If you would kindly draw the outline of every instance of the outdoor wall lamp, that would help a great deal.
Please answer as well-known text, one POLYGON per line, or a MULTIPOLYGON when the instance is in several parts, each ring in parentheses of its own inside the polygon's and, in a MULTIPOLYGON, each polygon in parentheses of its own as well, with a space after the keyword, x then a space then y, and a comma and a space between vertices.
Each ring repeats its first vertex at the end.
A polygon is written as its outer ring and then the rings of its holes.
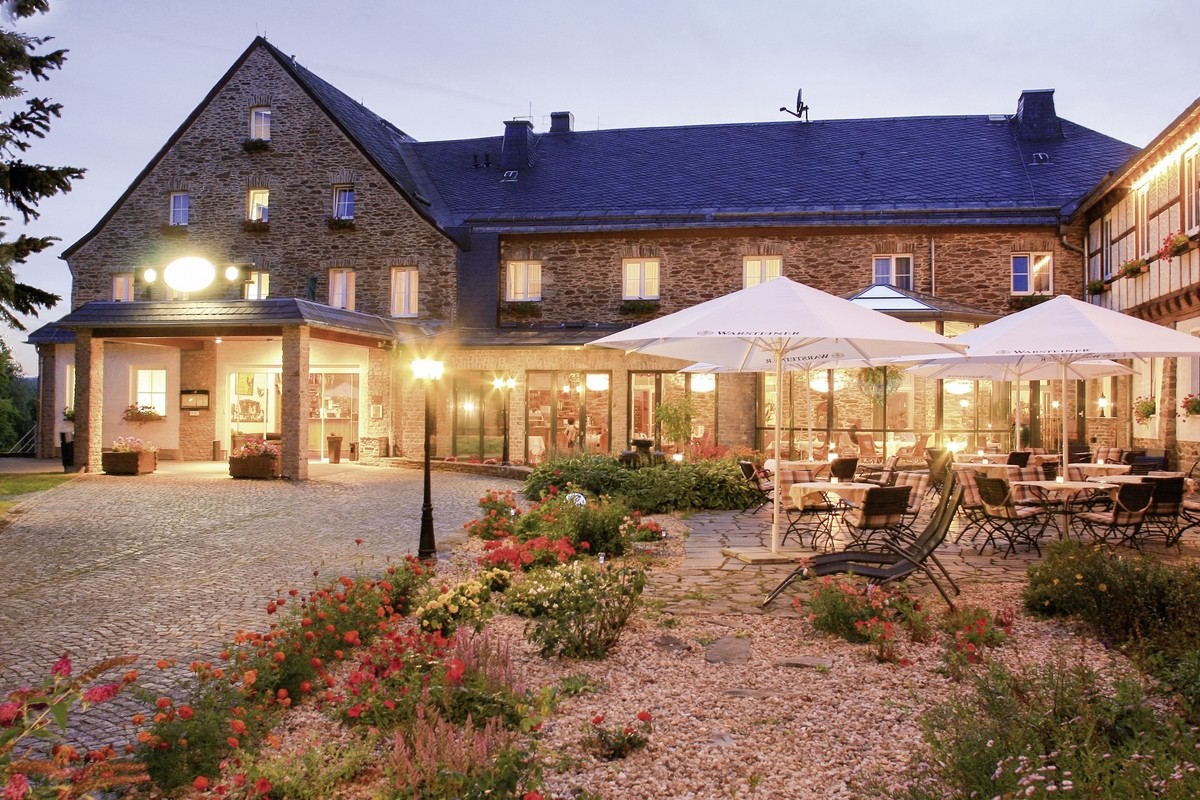
POLYGON ((430 448, 432 421, 432 409, 430 401, 430 384, 441 378, 444 368, 444 363, 433 359, 415 359, 412 363, 413 376, 424 383, 424 451, 423 500, 417 557, 422 561, 431 561, 437 558, 436 545, 433 525, 431 486, 430 448))
POLYGON ((1108 400, 1105 395, 1102 394, 1097 401, 1100 413, 1098 414, 1102 418, 1106 416, 1106 410, 1108 406, 1108 400))

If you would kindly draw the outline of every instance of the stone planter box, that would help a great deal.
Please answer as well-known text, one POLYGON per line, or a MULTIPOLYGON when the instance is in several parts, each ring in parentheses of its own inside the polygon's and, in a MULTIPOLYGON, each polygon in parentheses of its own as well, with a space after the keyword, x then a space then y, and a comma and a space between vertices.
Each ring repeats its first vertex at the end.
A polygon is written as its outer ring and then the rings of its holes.
POLYGON ((157 452, 102 452, 102 467, 105 474, 120 475, 137 475, 155 472, 157 461, 157 452))
POLYGON ((281 475, 280 459, 267 456, 254 456, 250 457, 229 458, 229 472, 232 478, 264 479, 277 478, 281 475))

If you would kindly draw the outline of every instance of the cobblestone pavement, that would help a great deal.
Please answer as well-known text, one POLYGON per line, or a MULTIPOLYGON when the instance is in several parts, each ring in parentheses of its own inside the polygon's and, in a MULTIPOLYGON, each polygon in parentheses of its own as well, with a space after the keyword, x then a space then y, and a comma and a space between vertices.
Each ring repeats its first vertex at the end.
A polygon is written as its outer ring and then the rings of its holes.
MULTIPOLYGON (((0 533, 0 694, 15 687, 40 682, 58 656, 68 650, 79 669, 111 656, 136 654, 145 687, 166 693, 179 684, 187 663, 196 658, 211 658, 238 628, 261 630, 266 626, 265 603, 290 587, 307 588, 343 574, 377 574, 390 562, 416 552, 422 497, 420 470, 346 465, 312 465, 312 481, 232 481, 221 464, 162 462, 157 473, 134 477, 82 475, 16 505, 0 533), (152 666, 158 659, 179 660, 180 668, 162 674, 152 666)), ((442 555, 477 511, 476 502, 486 489, 519 484, 491 476, 435 471, 432 483, 435 529, 442 555)), ((126 736, 118 730, 135 704, 123 695, 114 704, 89 711, 84 740, 91 744, 126 736)))

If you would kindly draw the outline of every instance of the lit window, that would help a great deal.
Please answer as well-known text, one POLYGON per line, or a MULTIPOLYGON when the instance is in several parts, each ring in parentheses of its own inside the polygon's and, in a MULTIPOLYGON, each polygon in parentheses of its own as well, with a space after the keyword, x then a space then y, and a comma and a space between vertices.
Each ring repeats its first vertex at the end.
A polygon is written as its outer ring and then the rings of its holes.
POLYGON ((355 215, 355 191, 353 187, 335 187, 334 192, 334 211, 333 216, 337 219, 352 220, 355 215))
POLYGON ((271 111, 270 107, 255 107, 250 110, 250 139, 270 140, 271 136, 271 111))
POLYGON ((414 267, 393 267, 391 271, 391 296, 390 313, 392 317, 416 317, 418 312, 418 270, 414 267))
POLYGON ((243 293, 244 299, 256 300, 265 299, 269 296, 269 272, 265 271, 252 271, 249 272, 248 281, 244 284, 243 293))
POLYGON ((910 291, 914 289, 913 276, 913 263, 911 255, 879 255, 874 257, 873 264, 873 284, 893 285, 897 288, 910 291))
POLYGON ((782 260, 780 256, 754 256, 743 258, 743 288, 749 288, 771 279, 778 277, 782 274, 781 268, 782 260))
POLYGON ((248 194, 248 202, 247 211, 249 220, 267 222, 269 221, 269 190, 265 189, 251 189, 248 194))
POLYGON ((329 270, 329 306, 350 310, 354 310, 355 273, 353 269, 338 269, 329 270))
POLYGON ((172 192, 170 196, 169 224, 173 226, 185 226, 189 224, 189 213, 190 205, 189 194, 186 192, 172 192))
POLYGON ((511 301, 532 301, 541 300, 541 263, 537 261, 509 261, 507 267, 507 283, 506 300, 511 301))
POLYGON ((1011 259, 1012 271, 1011 292, 1015 295, 1040 294, 1049 294, 1052 290, 1052 264, 1051 253, 1024 253, 1013 254, 1011 259))
POLYGON ((1183 184, 1182 191, 1185 208, 1185 222, 1183 230, 1190 233, 1200 227, 1200 173, 1197 169, 1198 150, 1193 150, 1184 156, 1183 184))
POLYGON ((112 280, 113 300, 120 302, 129 302, 134 300, 134 273, 130 272, 128 273, 117 273, 113 275, 112 280))
POLYGON ((138 407, 149 406, 158 413, 165 416, 167 412, 167 373, 165 369, 158 369, 136 368, 134 377, 135 395, 134 401, 138 407))
POLYGON ((623 299, 629 300, 646 299, 657 299, 659 295, 659 259, 625 259, 623 263, 623 299))

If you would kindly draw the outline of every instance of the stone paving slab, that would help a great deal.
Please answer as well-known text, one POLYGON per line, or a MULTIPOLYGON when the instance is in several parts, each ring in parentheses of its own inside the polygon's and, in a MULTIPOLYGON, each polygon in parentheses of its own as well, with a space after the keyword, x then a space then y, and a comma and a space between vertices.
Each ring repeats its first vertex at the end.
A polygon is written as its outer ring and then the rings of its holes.
MULTIPOLYGON (((416 551, 422 498, 421 471, 360 466, 330 470, 307 482, 230 480, 222 465, 206 468, 163 463, 155 474, 139 476, 82 475, 15 505, 0 533, 0 692, 40 681, 59 654, 69 651, 80 668, 109 657, 136 653, 146 688, 166 693, 181 681, 183 668, 161 673, 152 666, 160 658, 186 664, 197 658, 212 658, 239 628, 262 630, 266 625, 265 603, 294 585, 303 590, 345 574, 379 574, 388 564, 416 551)), ((434 473, 432 484, 435 530, 442 555, 462 533, 463 524, 477 516, 477 499, 489 488, 520 486, 497 478, 457 473, 434 473)), ((132 702, 119 700, 88 713, 89 745, 110 740, 127 718, 132 702)))

